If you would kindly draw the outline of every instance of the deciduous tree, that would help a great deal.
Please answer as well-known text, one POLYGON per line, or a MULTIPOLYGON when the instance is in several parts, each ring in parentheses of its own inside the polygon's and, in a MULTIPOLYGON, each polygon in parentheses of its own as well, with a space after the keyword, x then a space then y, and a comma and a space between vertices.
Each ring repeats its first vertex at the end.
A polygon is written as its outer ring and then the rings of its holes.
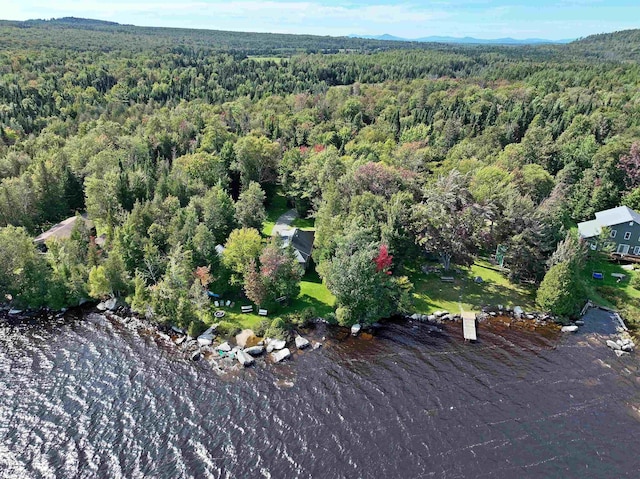
POLYGON ((436 254, 439 258, 445 270, 449 269, 452 262, 463 265, 471 265, 478 250, 476 237, 484 221, 480 210, 474 205, 470 194, 467 188, 465 177, 455 170, 445 176, 441 176, 434 184, 425 186, 423 200, 413 208, 413 228, 417 235, 419 243, 429 252, 436 254))

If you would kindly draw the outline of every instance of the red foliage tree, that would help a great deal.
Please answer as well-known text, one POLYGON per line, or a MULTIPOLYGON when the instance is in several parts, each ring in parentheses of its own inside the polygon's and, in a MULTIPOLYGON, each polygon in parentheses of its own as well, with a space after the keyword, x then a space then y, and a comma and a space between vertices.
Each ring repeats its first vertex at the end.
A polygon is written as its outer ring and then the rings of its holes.
POLYGON ((211 281, 210 267, 206 266, 202 266, 195 269, 194 275, 199 281, 203 287, 203 288, 207 288, 211 281))
POLYGON ((625 175, 625 185, 629 191, 630 191, 640 186, 640 142, 634 142, 631 147, 628 155, 621 156, 619 160, 619 168, 625 175))
POLYGON ((359 167, 354 173, 354 184, 358 192, 369 191, 374 194, 383 196, 389 198, 399 190, 399 185, 397 172, 392 168, 380 163, 370 162, 359 167))
POLYGON ((267 293, 265 285, 261 276, 257 268, 255 260, 252 259, 245 274, 244 285, 245 293, 248 299, 260 306, 265 300, 267 293))
POLYGON ((393 256, 389 254, 387 245, 380 245, 378 256, 373 260, 376 264, 376 272, 384 272, 390 275, 391 273, 390 269, 392 265, 393 256))

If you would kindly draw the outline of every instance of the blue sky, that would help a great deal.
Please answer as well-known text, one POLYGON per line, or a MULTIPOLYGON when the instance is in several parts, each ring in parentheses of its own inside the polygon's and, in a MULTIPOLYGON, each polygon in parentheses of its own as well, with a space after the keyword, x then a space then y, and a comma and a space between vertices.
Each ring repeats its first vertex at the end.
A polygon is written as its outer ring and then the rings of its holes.
POLYGON ((390 34, 410 38, 437 35, 495 38, 501 37, 562 39, 581 37, 591 34, 640 27, 640 0, 444 0, 435 1, 393 0, 346 1, 328 0, 239 0, 181 0, 1 0, 5 4, 0 11, 0 18, 18 20, 67 16, 94 18, 138 25, 288 33, 305 33, 325 35, 368 34, 390 34))

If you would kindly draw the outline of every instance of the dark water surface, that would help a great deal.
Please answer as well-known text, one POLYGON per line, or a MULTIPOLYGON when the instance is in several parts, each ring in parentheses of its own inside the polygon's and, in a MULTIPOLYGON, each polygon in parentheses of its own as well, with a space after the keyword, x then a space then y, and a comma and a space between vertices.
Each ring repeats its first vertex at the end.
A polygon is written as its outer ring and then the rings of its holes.
POLYGON ((533 330, 496 323, 480 325, 478 344, 463 343, 460 323, 445 326, 440 334, 416 323, 389 323, 373 337, 350 338, 334 330, 316 330, 311 337, 328 336, 323 349, 298 353, 292 361, 279 365, 264 364, 223 377, 216 375, 207 361, 191 362, 162 339, 95 315, 50 325, 10 325, 0 320, 0 477, 127 478, 221 477, 438 478, 481 477, 502 478, 550 477, 571 478, 640 477, 640 361, 636 355, 618 358, 603 343, 615 329, 605 313, 592 311, 580 333, 559 335, 553 328, 533 330))

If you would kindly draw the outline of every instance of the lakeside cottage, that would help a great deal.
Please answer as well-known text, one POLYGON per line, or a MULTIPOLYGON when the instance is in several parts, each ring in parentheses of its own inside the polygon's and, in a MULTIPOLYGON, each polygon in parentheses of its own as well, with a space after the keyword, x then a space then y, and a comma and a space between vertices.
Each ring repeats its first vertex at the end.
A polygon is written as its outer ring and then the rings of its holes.
POLYGON ((291 246, 298 262, 306 270, 311 260, 311 256, 313 248, 315 233, 312 231, 306 231, 295 228, 280 231, 279 234, 283 241, 283 247, 291 246))
MULTIPOLYGON (((49 239, 54 238, 61 240, 70 238, 76 224, 79 219, 84 221, 85 225, 91 236, 96 236, 96 231, 93 223, 86 214, 71 216, 70 217, 55 225, 35 238, 34 243, 41 249, 46 250, 46 246, 45 244, 49 239)), ((95 243, 100 246, 104 245, 105 239, 104 235, 95 238, 95 243)))
MULTIPOLYGON (((311 261, 311 256, 315 237, 315 233, 312 231, 306 231, 295 228, 281 230, 277 234, 282 238, 282 247, 286 248, 290 245, 298 262, 306 271, 311 261)), ((216 253, 221 256, 224 255, 225 249, 223 245, 219 244, 215 246, 216 253)))
POLYGON ((611 209, 597 212, 594 220, 586 221, 578 224, 578 230, 581 238, 587 241, 592 249, 595 249, 597 240, 602 231, 605 227, 610 229, 609 241, 614 244, 614 252, 619 255, 631 255, 640 256, 640 214, 625 205, 611 209))

